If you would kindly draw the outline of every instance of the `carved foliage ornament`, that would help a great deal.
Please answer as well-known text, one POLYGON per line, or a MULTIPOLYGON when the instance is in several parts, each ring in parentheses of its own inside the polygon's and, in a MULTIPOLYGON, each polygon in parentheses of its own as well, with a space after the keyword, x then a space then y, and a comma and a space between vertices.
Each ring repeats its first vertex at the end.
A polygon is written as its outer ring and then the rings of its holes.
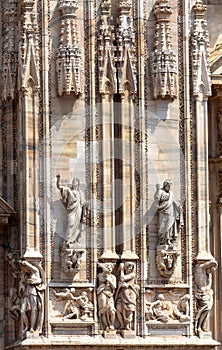
POLYGON ((3 65, 2 69, 3 79, 3 87, 2 96, 3 100, 10 99, 14 99, 15 94, 15 90, 17 70, 18 63, 17 56, 17 50, 18 50, 16 42, 17 30, 17 5, 16 1, 11 1, 10 5, 4 2, 3 6, 3 13, 4 13, 3 17, 4 21, 3 30, 3 52, 2 59, 3 65))
POLYGON ((195 5, 193 9, 194 13, 194 20, 192 38, 191 42, 192 44, 192 58, 193 80, 193 91, 195 96, 197 96, 201 93, 206 97, 211 95, 211 82, 210 73, 209 54, 208 50, 209 44, 209 36, 207 28, 207 23, 205 19, 206 12, 207 8, 203 4, 202 0, 197 0, 195 5))
POLYGON ((79 95, 82 91, 81 71, 82 63, 82 53, 81 48, 79 45, 78 31, 78 27, 76 21, 76 16, 75 12, 78 8, 78 2, 75 0, 59 0, 59 9, 61 13, 60 36, 60 44, 56 54, 56 68, 58 83, 58 92, 59 96, 66 94, 74 93, 75 95, 79 95))
POLYGON ((172 47, 172 37, 170 17, 172 13, 172 10, 168 0, 159 0, 154 7, 154 14, 156 18, 156 25, 154 43, 154 50, 152 62, 152 75, 154 95, 154 99, 161 98, 169 98, 173 99, 177 97, 177 69, 176 54, 172 47))

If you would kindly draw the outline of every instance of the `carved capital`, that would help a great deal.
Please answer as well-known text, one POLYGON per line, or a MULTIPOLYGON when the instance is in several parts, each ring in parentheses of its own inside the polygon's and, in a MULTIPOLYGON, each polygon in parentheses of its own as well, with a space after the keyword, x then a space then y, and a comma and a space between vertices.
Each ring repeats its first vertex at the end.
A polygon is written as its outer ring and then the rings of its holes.
POLYGON ((170 5, 168 0, 159 0, 154 7, 153 12, 156 17, 157 21, 161 21, 165 22, 165 21, 169 22, 170 21, 170 17, 172 13, 172 9, 170 5))
POLYGON ((61 0, 59 1, 59 5, 58 7, 64 17, 67 15, 69 16, 74 15, 76 10, 77 10, 79 6, 77 0, 61 0))

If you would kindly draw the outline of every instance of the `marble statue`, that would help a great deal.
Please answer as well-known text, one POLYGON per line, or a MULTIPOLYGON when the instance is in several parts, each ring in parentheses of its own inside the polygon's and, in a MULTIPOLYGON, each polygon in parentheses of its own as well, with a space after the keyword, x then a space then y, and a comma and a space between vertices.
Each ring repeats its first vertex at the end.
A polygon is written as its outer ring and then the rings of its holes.
POLYGON ((139 287, 135 282, 136 278, 135 263, 131 262, 126 262, 125 264, 121 263, 118 270, 119 274, 118 279, 118 286, 116 294, 116 316, 120 326, 120 329, 129 330, 133 329, 133 318, 136 308, 136 300, 138 295, 139 287))
POLYGON ((157 189, 154 196, 159 214, 158 225, 158 245, 172 245, 172 242, 177 238, 179 229, 183 226, 183 222, 182 209, 174 199, 173 193, 170 189, 171 181, 167 180, 163 182, 163 187, 161 190, 160 185, 157 185, 157 189))
POLYGON ((77 242, 78 237, 81 232, 81 228, 80 225, 82 221, 85 214, 85 202, 83 192, 79 189, 80 184, 80 180, 76 178, 73 179, 71 188, 66 186, 60 186, 60 175, 57 175, 57 187, 60 191, 61 195, 61 199, 66 209, 67 213, 67 226, 65 236, 65 240, 67 244, 77 242))
POLYGON ((100 263, 98 266, 102 268, 103 272, 99 273, 97 277, 98 277, 98 283, 99 285, 97 289, 97 295, 98 305, 99 317, 102 324, 103 328, 106 332, 114 331, 114 326, 116 310, 114 304, 114 295, 116 288, 116 277, 112 273, 114 267, 113 263, 100 263))
POLYGON ((202 332, 209 332, 206 323, 208 317, 213 305, 213 299, 212 278, 212 274, 216 269, 218 264, 217 264, 216 260, 212 259, 213 260, 197 263, 194 276, 196 285, 196 290, 195 294, 196 302, 195 327, 195 332, 199 337, 202 332))
POLYGON ((20 260, 19 262, 21 269, 21 277, 19 289, 19 295, 21 299, 21 317, 23 325, 23 333, 29 330, 32 334, 35 330, 42 334, 42 330, 44 311, 44 292, 45 288, 44 279, 44 274, 40 264, 35 265, 25 260, 20 260))

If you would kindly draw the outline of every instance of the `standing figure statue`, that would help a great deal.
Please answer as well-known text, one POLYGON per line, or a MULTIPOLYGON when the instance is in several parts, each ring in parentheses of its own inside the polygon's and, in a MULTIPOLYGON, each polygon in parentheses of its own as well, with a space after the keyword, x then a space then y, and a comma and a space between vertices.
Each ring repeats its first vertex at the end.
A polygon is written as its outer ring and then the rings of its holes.
POLYGON ((158 244, 163 245, 172 245, 172 242, 177 238, 179 229, 184 225, 183 220, 182 209, 175 200, 172 191, 170 191, 171 181, 167 180, 163 182, 163 187, 164 188, 160 189, 160 185, 157 185, 157 189, 154 197, 155 199, 159 214, 158 227, 158 240, 159 240, 158 244))
POLYGON ((135 282, 136 277, 135 266, 134 262, 126 262, 125 264, 121 263, 118 270, 119 270, 118 283, 118 288, 116 294, 116 315, 121 329, 126 330, 133 330, 133 318, 136 308, 136 300, 138 295, 139 287, 135 282))
POLYGON ((85 215, 85 202, 83 192, 79 189, 80 184, 80 180, 78 178, 74 178, 72 182, 72 187, 60 186, 60 175, 57 175, 57 187, 60 191, 63 203, 66 209, 67 213, 67 226, 65 236, 65 240, 67 244, 76 242, 79 235, 82 229, 81 229, 80 225, 85 215))
POLYGON ((21 267, 21 277, 19 289, 19 295, 21 299, 21 316, 23 324, 23 334, 27 331, 33 332, 37 331, 42 334, 42 329, 44 313, 44 292, 45 288, 44 279, 44 273, 40 265, 37 266, 29 262, 24 260, 20 260, 19 263, 21 267))
POLYGON ((202 262, 203 263, 198 263, 195 269, 195 276, 196 290, 195 294, 196 302, 195 328, 195 333, 199 336, 203 332, 207 332, 208 330, 206 323, 209 314, 212 308, 213 304, 213 300, 212 279, 212 274, 216 269, 218 264, 217 264, 216 260, 212 259, 213 260, 202 262))
POLYGON ((114 304, 114 295, 116 288, 116 277, 112 273, 114 266, 112 263, 102 263, 98 266, 102 268, 103 272, 98 274, 98 281, 99 285, 97 291, 98 304, 99 314, 100 320, 105 331, 107 332, 114 331, 115 314, 116 312, 114 304))

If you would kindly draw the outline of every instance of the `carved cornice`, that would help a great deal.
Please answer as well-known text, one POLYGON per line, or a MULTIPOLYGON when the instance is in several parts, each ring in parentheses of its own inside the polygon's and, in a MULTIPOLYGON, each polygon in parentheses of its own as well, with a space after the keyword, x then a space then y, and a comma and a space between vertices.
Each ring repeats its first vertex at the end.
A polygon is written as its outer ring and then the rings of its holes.
POLYGON ((79 32, 78 27, 76 21, 76 15, 75 13, 78 8, 78 2, 75 0, 59 0, 59 8, 61 13, 60 36, 60 44, 57 50, 56 61, 56 68, 58 83, 58 92, 59 96, 64 95, 62 94, 68 95, 72 93, 79 95, 82 91, 81 71, 82 65, 82 51, 79 45, 79 32))
POLYGON ((160 98, 169 98, 173 99, 177 97, 177 65, 176 54, 172 47, 172 36, 170 18, 172 13, 172 9, 168 1, 164 0, 159 0, 154 7, 153 13, 156 17, 155 39, 154 44, 154 50, 152 62, 152 69, 153 91, 154 89, 153 96, 155 99, 160 98))

